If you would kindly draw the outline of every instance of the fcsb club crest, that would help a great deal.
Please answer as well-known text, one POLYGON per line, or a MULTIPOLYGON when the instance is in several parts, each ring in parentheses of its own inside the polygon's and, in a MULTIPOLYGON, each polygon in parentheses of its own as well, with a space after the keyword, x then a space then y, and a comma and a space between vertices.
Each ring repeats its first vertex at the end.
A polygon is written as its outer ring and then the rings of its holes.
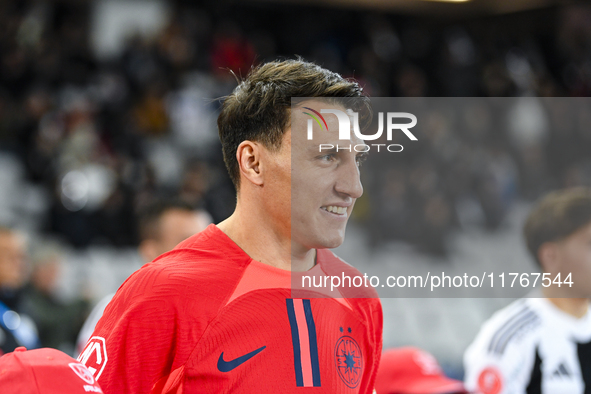
POLYGON ((78 358, 79 362, 86 366, 86 367, 94 377, 94 379, 98 380, 103 371, 108 360, 106 349, 105 339, 101 337, 95 336, 90 339, 85 348, 78 358))
POLYGON ((353 338, 349 336, 340 337, 335 346, 335 362, 338 373, 343 382, 350 388, 356 388, 361 379, 363 367, 363 363, 362 354, 359 346, 353 338))

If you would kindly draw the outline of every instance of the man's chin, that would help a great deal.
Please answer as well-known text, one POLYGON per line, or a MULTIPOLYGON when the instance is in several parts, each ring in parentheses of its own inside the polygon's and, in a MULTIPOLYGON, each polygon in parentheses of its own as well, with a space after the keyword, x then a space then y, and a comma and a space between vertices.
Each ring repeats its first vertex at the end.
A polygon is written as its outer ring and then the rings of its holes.
POLYGON ((339 247, 343 242, 344 240, 344 236, 337 236, 329 238, 325 238, 319 241, 315 247, 315 249, 331 249, 339 247))
POLYGON ((329 231, 316 232, 316 234, 312 233, 302 234, 302 237, 298 237, 296 233, 292 230, 292 241, 295 245, 299 244, 303 246, 307 249, 331 249, 339 247, 344 242, 345 231, 337 231, 333 230, 329 231), (298 240, 302 240, 299 243, 298 240))

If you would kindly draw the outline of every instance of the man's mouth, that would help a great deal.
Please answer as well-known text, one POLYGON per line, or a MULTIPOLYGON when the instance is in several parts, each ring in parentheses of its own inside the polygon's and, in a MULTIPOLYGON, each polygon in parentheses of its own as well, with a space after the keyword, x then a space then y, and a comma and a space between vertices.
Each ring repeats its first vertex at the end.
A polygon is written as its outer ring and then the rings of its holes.
POLYGON ((341 215, 346 215, 347 213, 347 207, 331 206, 323 206, 321 208, 331 213, 341 215))

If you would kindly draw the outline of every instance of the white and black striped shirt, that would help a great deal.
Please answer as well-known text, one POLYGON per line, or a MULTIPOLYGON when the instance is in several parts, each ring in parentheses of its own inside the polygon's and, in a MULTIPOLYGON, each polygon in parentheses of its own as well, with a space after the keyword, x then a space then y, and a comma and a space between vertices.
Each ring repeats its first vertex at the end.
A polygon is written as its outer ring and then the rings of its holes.
POLYGON ((465 380, 468 389, 483 394, 591 394, 591 312, 578 319, 561 311, 545 298, 525 298, 517 301, 495 313, 482 327, 476 338, 464 354, 465 380))

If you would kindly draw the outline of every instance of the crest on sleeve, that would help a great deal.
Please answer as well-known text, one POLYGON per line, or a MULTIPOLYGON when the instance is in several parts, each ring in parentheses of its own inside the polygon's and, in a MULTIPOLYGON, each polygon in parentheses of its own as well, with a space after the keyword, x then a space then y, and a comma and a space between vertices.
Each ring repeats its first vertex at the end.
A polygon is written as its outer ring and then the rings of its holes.
POLYGON ((86 366, 86 367, 92 374, 96 380, 98 380, 103 371, 108 360, 106 349, 105 339, 98 336, 94 336, 89 341, 77 360, 86 366))
POLYGON ((478 387, 480 392, 484 394, 497 394, 501 392, 503 387, 503 382, 501 373, 497 369, 493 367, 486 367, 480 374, 478 378, 478 387))

